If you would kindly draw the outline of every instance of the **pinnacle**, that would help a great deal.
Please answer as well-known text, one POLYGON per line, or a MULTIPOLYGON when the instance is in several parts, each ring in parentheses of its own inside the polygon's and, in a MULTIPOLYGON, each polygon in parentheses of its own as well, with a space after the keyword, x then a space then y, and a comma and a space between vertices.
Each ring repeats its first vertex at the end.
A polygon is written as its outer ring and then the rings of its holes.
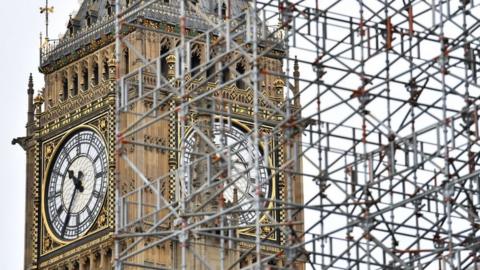
POLYGON ((34 89, 33 88, 34 86, 33 81, 33 77, 31 72, 29 76, 28 89, 28 94, 33 94, 34 89))

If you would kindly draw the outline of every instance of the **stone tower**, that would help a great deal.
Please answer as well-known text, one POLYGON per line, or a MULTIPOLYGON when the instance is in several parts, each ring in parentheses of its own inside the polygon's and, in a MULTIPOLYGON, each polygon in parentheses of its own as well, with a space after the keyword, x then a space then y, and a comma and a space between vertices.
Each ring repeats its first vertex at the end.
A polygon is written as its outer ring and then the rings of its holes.
MULTIPOLYGON (((159 236, 206 216, 194 216, 188 219, 171 217, 171 208, 165 207, 150 216, 145 217, 154 203, 176 206, 175 202, 186 188, 192 195, 192 203, 186 207, 191 211, 214 213, 223 207, 231 207, 242 202, 250 193, 261 192, 265 200, 263 204, 270 219, 280 223, 285 220, 286 212, 276 207, 276 202, 285 199, 285 175, 279 169, 285 161, 289 146, 278 140, 272 139, 263 143, 261 147, 252 147, 252 142, 245 139, 253 127, 252 114, 253 95, 247 79, 231 80, 250 70, 249 62, 241 58, 235 66, 225 67, 219 62, 204 70, 195 68, 206 62, 206 45, 201 41, 192 44, 188 51, 190 71, 185 77, 192 78, 190 97, 204 94, 210 89, 223 85, 211 98, 222 98, 236 105, 230 108, 234 117, 227 123, 204 112, 218 109, 207 102, 195 102, 183 119, 175 113, 178 100, 159 101, 168 97, 169 89, 161 87, 152 71, 147 68, 141 75, 133 78, 127 75, 152 59, 160 58, 158 65, 164 78, 174 86, 178 80, 178 55, 174 52, 179 43, 178 0, 157 1, 145 10, 137 11, 136 7, 145 1, 124 1, 123 5, 133 13, 119 31, 129 45, 122 47, 121 59, 115 59, 115 8, 110 0, 84 0, 77 14, 70 18, 65 35, 61 39, 42 46, 40 70, 45 75, 45 88, 34 98, 32 77, 28 84, 28 113, 27 136, 14 140, 27 151, 27 168, 25 269, 111 269, 115 262, 116 249, 137 249, 139 245, 153 247, 146 252, 136 254, 124 265, 124 269, 140 269, 140 264, 155 269, 178 269, 185 263, 189 269, 206 269, 203 260, 218 269, 218 241, 207 234, 219 234, 215 228, 222 221, 237 227, 228 233, 245 241, 230 247, 222 260, 235 264, 237 270, 255 262, 255 257, 245 255, 244 251, 253 247, 251 238, 255 236, 253 209, 246 203, 240 214, 233 214, 202 225, 206 234, 189 235, 188 245, 201 259, 192 255, 184 262, 179 259, 183 242, 172 239, 153 245, 159 236), (266 164, 257 175, 243 174, 245 190, 232 186, 219 195, 212 192, 194 192, 211 180, 220 182, 225 164, 247 162, 252 151, 257 151, 266 164), (132 115, 120 119, 115 107, 122 102, 118 100, 117 83, 121 76, 130 83, 125 91, 129 101, 142 96, 139 85, 153 93, 142 102, 127 105, 132 115), (226 156, 211 152, 201 138, 205 135, 217 144, 231 147, 240 153, 227 163, 226 156), (135 115, 148 115, 140 121, 147 121, 153 115, 164 114, 170 116, 136 133, 123 129, 138 120, 135 115), (115 233, 118 222, 122 225, 123 233, 132 234, 152 231, 153 236, 138 241, 133 238, 115 242, 115 233), (122 221, 115 220, 117 206, 116 189, 121 196, 122 221), (180 138, 178 122, 185 120, 188 127, 186 138, 180 138), (254 191, 251 185, 256 178, 262 178, 260 190, 254 191), (181 164, 194 164, 184 171, 182 180, 178 175, 181 164), (134 188, 145 182, 151 183, 151 187, 139 190, 134 188), (159 203, 153 197, 157 191, 166 200, 159 203), (139 177, 133 170, 141 170, 149 173, 139 177), (212 157, 208 162, 199 158, 199 154, 212 157), (173 151, 181 145, 185 146, 183 152, 173 151), (145 59, 135 56, 137 51, 144 55, 145 59), (200 88, 199 81, 209 81, 200 88), (133 168, 132 163, 141 164, 139 168, 133 168)), ((229 1, 199 0, 192 3, 211 19, 220 20, 249 8, 246 0, 229 1)), ((266 75, 261 82, 261 90, 272 103, 282 106, 284 82, 274 75, 266 75)), ((193 37, 207 31, 210 25, 192 9, 187 12, 186 27, 189 35, 193 37)), ((261 220, 262 236, 274 246, 282 246, 286 240, 279 230, 269 228, 266 214, 261 220)), ((261 58, 262 65, 273 72, 282 73, 282 51, 280 47, 274 54, 261 58)), ((281 119, 263 110, 260 116, 264 124, 260 127, 262 133, 268 134, 281 119)), ((295 201, 302 201, 302 190, 300 180, 296 180, 295 201)), ((301 213, 295 217, 297 234, 302 231, 301 213)), ((284 266, 284 260, 280 256, 271 260, 270 265, 284 266)), ((232 54, 225 56, 225 63, 240 56, 232 54)), ((266 254, 275 254, 280 249, 272 248, 266 254)), ((236 164, 234 169, 242 169, 245 164, 236 164)), ((294 269, 303 269, 303 265, 296 265, 294 269)), ((218 35, 212 34, 211 39, 219 39, 218 35)))

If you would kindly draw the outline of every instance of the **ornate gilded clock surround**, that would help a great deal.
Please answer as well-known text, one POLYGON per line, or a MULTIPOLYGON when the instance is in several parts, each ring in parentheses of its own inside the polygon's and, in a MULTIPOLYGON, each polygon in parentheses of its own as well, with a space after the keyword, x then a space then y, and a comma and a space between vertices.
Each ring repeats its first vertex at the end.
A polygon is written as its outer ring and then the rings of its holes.
MULTIPOLYGON (((97 224, 103 227, 106 223, 106 216, 104 211, 106 198, 103 198, 101 210, 93 223, 89 227, 86 235, 73 240, 63 240, 57 237, 50 226, 47 216, 47 212, 45 203, 46 197, 46 191, 48 182, 48 178, 51 172, 55 158, 63 146, 65 142, 69 140, 73 134, 83 130, 89 130, 94 132, 101 137, 104 143, 106 144, 107 140, 104 132, 101 131, 105 119, 99 119, 99 128, 92 124, 80 125, 75 127, 62 134, 60 139, 53 142, 46 141, 47 146, 45 146, 45 161, 47 161, 42 178, 41 206, 42 212, 42 223, 44 224, 48 237, 50 241, 65 245, 69 244, 82 239, 88 234, 95 233, 90 230, 97 224), (54 147, 53 151, 49 150, 54 147)), ((112 182, 109 178, 106 182, 112 182)), ((108 153, 108 148, 105 144, 108 153)), ((102 229, 101 227, 97 231, 102 229)))
POLYGON ((114 210, 115 200, 114 193, 115 185, 114 181, 115 173, 115 99, 113 95, 114 81, 105 81, 102 86, 94 90, 83 93, 76 99, 66 101, 63 107, 71 103, 77 106, 75 110, 58 118, 54 111, 62 107, 58 106, 50 108, 49 113, 42 113, 38 115, 36 124, 41 128, 36 131, 35 160, 35 183, 33 192, 34 200, 34 213, 43 212, 42 200, 43 192, 41 187, 45 181, 44 177, 48 169, 48 164, 54 155, 56 147, 62 144, 62 139, 81 126, 86 126, 94 130, 104 138, 105 147, 108 151, 108 186, 102 209, 91 230, 84 236, 68 243, 54 240, 49 233, 44 219, 37 214, 33 218, 33 223, 38 225, 32 232, 33 241, 32 248, 40 252, 33 255, 33 262, 45 266, 54 264, 69 254, 74 255, 87 250, 89 246, 103 242, 106 247, 111 245, 104 243, 111 240, 111 235, 114 229, 114 210), (88 244, 76 245, 88 239, 88 244), (77 252, 72 253, 73 249, 77 252))
POLYGON ((105 230, 114 229, 113 224, 114 215, 113 211, 114 207, 114 199, 112 195, 114 192, 114 170, 112 158, 113 158, 111 140, 114 140, 114 135, 108 130, 108 111, 101 115, 90 120, 81 125, 72 128, 65 132, 63 132, 54 137, 47 140, 42 143, 42 153, 46 153, 42 157, 42 186, 40 200, 40 206, 42 210, 41 229, 42 242, 40 243, 41 249, 40 257, 66 246, 82 240, 92 234, 105 230), (46 222, 44 207, 44 202, 46 178, 54 155, 65 140, 71 134, 79 130, 85 128, 93 130, 98 134, 103 137, 108 154, 108 161, 109 165, 108 172, 108 185, 106 197, 99 215, 87 234, 79 238, 72 241, 64 241, 56 238, 46 222))
MULTIPOLYGON (((214 93, 216 98, 226 98, 227 100, 236 101, 237 105, 232 112, 239 116, 232 120, 232 124, 236 124, 246 130, 251 130, 253 125, 252 121, 242 120, 243 118, 253 119, 253 111, 247 108, 253 103, 253 94, 251 89, 239 89, 234 85, 226 87, 214 93)), ((270 168, 272 168, 270 173, 272 178, 272 194, 269 199, 276 200, 284 200, 285 196, 285 185, 283 185, 284 178, 283 173, 274 171, 277 165, 283 163, 284 151, 283 147, 278 147, 281 143, 273 137, 268 141, 269 145, 269 149, 279 149, 270 153, 268 158, 270 168)), ((265 214, 260 221, 262 225, 262 236, 271 241, 279 243, 283 243, 282 235, 279 231, 271 233, 273 228, 268 226, 269 222, 265 214)), ((170 192, 169 196, 172 201, 175 197, 175 172, 180 163, 178 154, 172 152, 169 163, 170 165, 170 192)), ((173 149, 178 149, 181 141, 179 127, 176 123, 177 119, 174 117, 170 119, 171 124, 170 128, 175 128, 174 130, 170 130, 170 134, 174 134, 175 137, 170 139, 169 146, 173 149)), ((276 221, 285 220, 286 216, 284 211, 275 210, 275 203, 271 202, 268 207, 270 216, 276 221)), ((195 112, 190 112, 187 118, 187 135, 192 125, 196 120, 197 116, 195 112)), ((247 237, 255 237, 255 229, 246 228, 238 231, 238 234, 247 237)), ((273 127, 263 124, 260 128, 262 133, 266 135, 272 134, 273 127)), ((273 117, 265 111, 260 114, 260 119, 273 117)), ((187 89, 199 87, 193 83, 187 86, 187 89)), ((213 83, 209 83, 207 88, 213 88, 217 85, 213 83)), ((261 148, 265 149, 264 142, 259 142, 261 148)), ((241 242, 244 247, 250 247, 250 244, 241 242)), ((219 112, 226 108, 218 108, 219 112)), ((278 120, 274 115, 273 121, 278 120)), ((276 251, 275 248, 270 251, 276 251)))

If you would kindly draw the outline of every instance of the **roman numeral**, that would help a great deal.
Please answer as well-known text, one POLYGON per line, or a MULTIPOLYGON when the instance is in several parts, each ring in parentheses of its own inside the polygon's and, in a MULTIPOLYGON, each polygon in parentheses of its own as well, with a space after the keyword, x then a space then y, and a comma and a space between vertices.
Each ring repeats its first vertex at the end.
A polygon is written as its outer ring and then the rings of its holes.
POLYGON ((100 193, 99 192, 94 190, 92 193, 92 194, 95 198, 99 198, 100 197, 100 193))
POLYGON ((74 218, 70 218, 70 222, 69 222, 73 228, 74 227, 75 227, 77 223, 78 218, 78 214, 77 216, 76 214, 74 218))
POLYGON ((71 159, 69 153, 66 153, 65 155, 67 162, 67 163, 71 163, 71 159))
POLYGON ((63 207, 61 205, 57 210, 57 215, 60 216, 63 211, 63 207))
POLYGON ((94 136, 92 134, 90 137, 89 135, 89 140, 87 152, 86 153, 88 154, 93 143, 94 136))
POLYGON ((99 152, 95 158, 94 157, 93 163, 95 163, 101 155, 103 150, 99 152))
POLYGON ((76 139, 76 143, 74 144, 76 144, 75 148, 77 153, 77 155, 81 153, 81 141, 80 134, 77 134, 76 139))
POLYGON ((102 171, 103 172, 98 172, 95 176, 96 180, 98 178, 104 177, 102 176, 106 173, 102 171))

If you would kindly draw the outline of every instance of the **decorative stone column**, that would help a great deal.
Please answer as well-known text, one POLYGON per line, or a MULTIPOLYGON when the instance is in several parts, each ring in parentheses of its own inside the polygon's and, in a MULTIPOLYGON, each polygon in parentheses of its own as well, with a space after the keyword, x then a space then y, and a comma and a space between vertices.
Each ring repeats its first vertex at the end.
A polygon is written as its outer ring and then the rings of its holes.
MULTIPOLYGON (((68 97, 72 97, 73 87, 73 67, 68 67, 67 70, 66 74, 67 82, 67 87, 68 97)), ((66 97, 63 97, 64 100, 66 100, 66 97)))
POLYGON ((293 91, 294 97, 294 107, 297 111, 299 109, 301 105, 300 102, 300 79, 299 81, 300 75, 299 66, 298 61, 296 55, 295 57, 294 66, 294 70, 293 74, 294 78, 294 87, 293 91))
POLYGON ((116 80, 116 63, 114 57, 112 56, 108 62, 108 66, 109 78, 111 80, 116 80))
POLYGON ((96 254, 97 253, 93 252, 89 255, 89 270, 95 270, 96 268, 96 254))
POLYGON ((111 266, 115 266, 115 258, 113 250, 112 251, 110 258, 110 264, 111 266))
POLYGON ((79 258, 78 261, 79 266, 79 270, 87 270, 86 267, 86 257, 83 256, 79 258))
POLYGON ((283 97, 283 92, 285 84, 283 80, 279 79, 278 79, 274 81, 275 95, 277 97, 283 97))
POLYGON ((106 266, 105 265, 107 261, 107 250, 106 248, 102 248, 100 251, 100 262, 99 269, 106 269, 106 266))
POLYGON ((75 270, 75 266, 74 261, 69 261, 66 266, 66 269, 71 270, 75 270))
POLYGON ((167 66, 168 64, 167 79, 169 80, 175 77, 175 69, 176 57, 173 55, 168 55, 166 58, 167 66))
POLYGON ((42 114, 42 106, 44 102, 43 93, 39 93, 34 99, 35 114, 35 118, 38 120, 39 119, 41 114, 42 114))

